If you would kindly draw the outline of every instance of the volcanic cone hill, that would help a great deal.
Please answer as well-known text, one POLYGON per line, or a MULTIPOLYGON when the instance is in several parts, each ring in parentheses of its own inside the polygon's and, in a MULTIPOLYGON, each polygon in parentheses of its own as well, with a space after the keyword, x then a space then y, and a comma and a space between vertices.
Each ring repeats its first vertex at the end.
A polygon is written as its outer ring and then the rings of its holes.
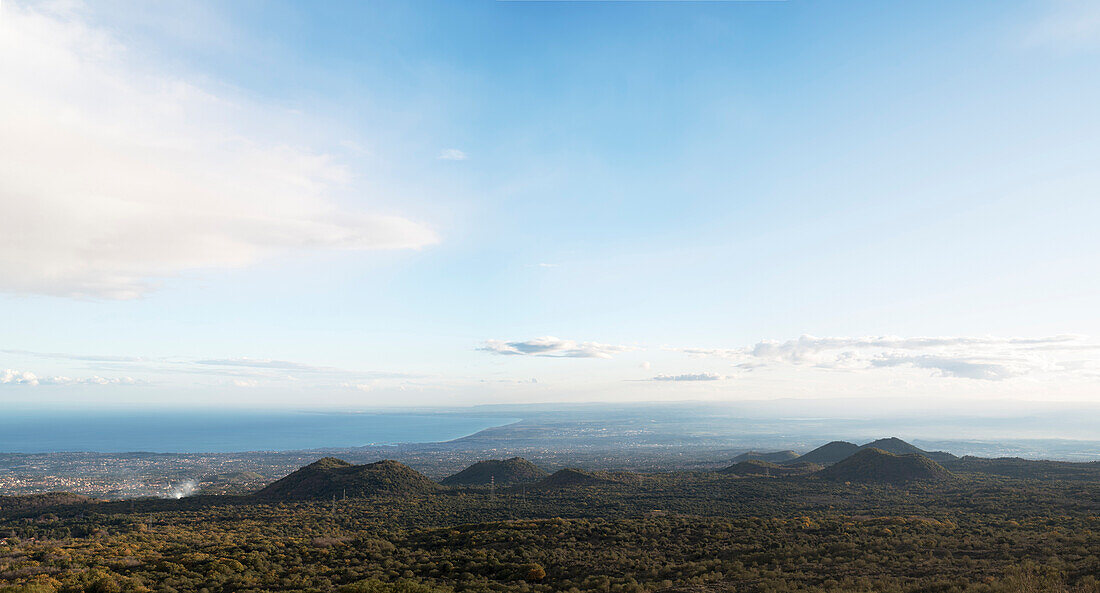
POLYGON ((605 472, 591 472, 575 468, 565 468, 533 484, 534 488, 553 489, 574 487, 595 486, 619 483, 622 481, 605 472))
POLYGON ((862 445, 860 449, 875 448, 897 455, 914 454, 919 454, 939 462, 950 461, 958 458, 954 455, 941 451, 936 451, 932 452, 923 450, 905 441, 895 437, 891 437, 881 439, 862 445))
POLYGON ((750 460, 757 460, 774 463, 781 463, 792 460, 799 457, 798 453, 788 450, 782 451, 765 452, 755 451, 750 451, 741 454, 733 458, 732 463, 738 463, 750 460))
POLYGON ((515 457, 504 460, 487 460, 478 462, 455 474, 443 479, 442 484, 450 486, 466 486, 487 485, 492 482, 498 485, 509 485, 534 482, 549 476, 550 474, 528 461, 520 457, 515 457))
POLYGON ((804 462, 821 464, 825 465, 835 463, 840 461, 859 451, 860 447, 856 444, 844 441, 833 441, 817 448, 807 453, 792 460, 792 462, 804 462))
POLYGON ((306 466, 267 486, 256 493, 257 497, 282 500, 323 499, 346 496, 357 497, 376 495, 402 495, 426 493, 437 489, 438 485, 424 475, 401 463, 389 460, 362 465, 354 465, 336 458, 326 457, 306 466))
POLYGON ((925 456, 916 453, 897 455, 875 448, 866 448, 816 473, 817 476, 834 481, 901 483, 916 481, 940 481, 949 479, 954 476, 941 465, 925 456))

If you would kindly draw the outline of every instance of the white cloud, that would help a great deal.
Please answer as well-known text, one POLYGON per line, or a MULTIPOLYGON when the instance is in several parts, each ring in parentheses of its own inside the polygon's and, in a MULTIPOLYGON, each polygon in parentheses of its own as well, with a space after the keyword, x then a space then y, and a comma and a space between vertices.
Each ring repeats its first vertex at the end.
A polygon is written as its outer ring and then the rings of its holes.
POLYGON ((918 356, 887 356, 870 360, 873 367, 886 367, 909 366, 937 371, 942 376, 996 381, 1008 379, 1024 375, 1033 369, 1027 364, 1015 365, 998 362, 927 355, 918 356))
POLYGON ((546 336, 524 341, 513 341, 487 340, 481 350, 503 355, 524 355, 546 357, 573 358, 611 358, 613 354, 639 349, 636 347, 604 344, 593 342, 579 342, 561 339, 551 336, 546 336))
POLYGON ((98 376, 79 378, 73 378, 64 376, 44 377, 38 377, 35 373, 24 371, 18 371, 7 369, 0 373, 0 384, 10 384, 36 386, 43 385, 126 385, 137 384, 136 380, 130 377, 109 378, 98 376))
POLYGON ((158 279, 195 269, 242 266, 291 251, 327 249, 352 250, 418 248, 438 241, 427 227, 397 216, 356 211, 338 205, 336 195, 348 189, 354 174, 328 154, 288 144, 288 138, 265 138, 266 130, 281 128, 297 115, 225 97, 225 93, 184 80, 142 70, 131 60, 142 48, 126 48, 108 33, 81 22, 78 10, 59 13, 9 2, 0 3, 0 130, 0 280, 1 291, 101 298, 133 298, 153 289, 158 279))
POLYGON ((133 385, 138 382, 132 377, 120 377, 110 378, 98 376, 94 376, 81 378, 73 378, 62 376, 51 377, 40 381, 44 384, 55 385, 133 385))
POLYGON ((805 365, 828 369, 853 370, 902 367, 930 369, 940 376, 997 381, 1015 378, 1037 372, 1071 372, 1091 366, 1085 360, 1061 360, 1066 355, 1080 356, 1082 352, 1095 351, 1094 344, 1085 343, 1082 335, 1059 335, 1033 338, 1015 337, 972 337, 968 336, 914 337, 879 336, 863 337, 819 337, 805 335, 784 342, 768 340, 743 348, 683 348, 679 350, 693 357, 713 357, 731 359, 738 368, 749 370, 774 365, 805 365))
POLYGON ((442 150, 436 158, 440 160, 463 161, 468 159, 468 155, 464 152, 458 149, 452 148, 442 150))
POLYGON ((657 381, 677 382, 690 381, 715 381, 725 379, 723 375, 707 372, 702 373, 671 375, 662 374, 654 377, 650 380, 657 381))
POLYGON ((0 384, 15 384, 38 385, 39 381, 34 373, 23 371, 18 371, 10 369, 5 369, 0 375, 0 384))

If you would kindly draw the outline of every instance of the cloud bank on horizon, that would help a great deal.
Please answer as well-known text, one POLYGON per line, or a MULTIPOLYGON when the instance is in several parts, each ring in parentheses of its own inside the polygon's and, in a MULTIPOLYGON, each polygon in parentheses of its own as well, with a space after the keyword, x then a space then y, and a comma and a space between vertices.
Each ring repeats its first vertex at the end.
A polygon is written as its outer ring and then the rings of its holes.
MULTIPOLYGON (((661 384, 711 384, 712 395, 742 391, 763 372, 781 378, 800 368, 826 373, 859 373, 881 382, 903 379, 917 389, 937 384, 971 387, 1019 380, 1024 388, 1038 377, 1094 381, 1100 378, 1100 346, 1077 334, 1042 337, 819 337, 804 335, 788 341, 765 340, 742 348, 650 348, 546 337, 520 341, 487 340, 478 350, 517 359, 596 359, 609 367, 602 380, 626 379, 661 384), (636 374, 656 368, 651 361, 627 361, 629 369, 618 366, 617 355, 644 355, 649 359, 657 358, 656 369, 681 369, 638 378, 636 374), (717 362, 716 370, 694 369, 702 359, 717 362)), ((351 369, 294 361, 242 357, 215 359, 154 358, 5 350, 0 353, 33 359, 83 363, 89 370, 113 372, 112 376, 42 376, 36 372, 7 369, 0 376, 0 384, 11 386, 140 386, 160 382, 172 383, 172 376, 193 376, 223 387, 313 389, 383 393, 388 390, 437 392, 464 389, 487 381, 477 374, 445 375, 351 369)), ((533 377, 521 380, 501 379, 494 382, 542 390, 545 386, 533 377)), ((552 373, 561 367, 547 361, 544 366, 529 367, 523 372, 552 373)), ((578 368, 565 366, 566 375, 577 374, 578 368)), ((708 392, 691 391, 687 394, 695 397, 708 392)))
POLYGON ((109 378, 97 376, 74 378, 62 376, 38 377, 34 372, 5 369, 0 375, 0 384, 36 386, 43 385, 57 385, 61 386, 78 385, 132 385, 138 382, 130 377, 115 377, 109 378))
POLYGON ((1100 372, 1100 345, 1089 343, 1084 335, 1061 335, 1031 338, 1021 337, 899 337, 891 336, 869 337, 819 337, 805 335, 784 342, 765 340, 748 347, 728 349, 714 348, 682 348, 678 350, 690 356, 728 359, 734 361, 736 367, 747 371, 776 365, 805 366, 835 370, 862 370, 907 367, 931 370, 942 377, 1000 381, 1040 372, 1089 374, 1100 372))

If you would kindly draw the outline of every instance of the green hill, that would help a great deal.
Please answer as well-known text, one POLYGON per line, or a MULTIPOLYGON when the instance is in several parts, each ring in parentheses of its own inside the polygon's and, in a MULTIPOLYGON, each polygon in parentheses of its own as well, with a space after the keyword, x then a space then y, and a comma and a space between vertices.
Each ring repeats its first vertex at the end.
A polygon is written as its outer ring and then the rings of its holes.
POLYGON ((833 441, 817 448, 807 453, 792 460, 792 462, 798 462, 813 463, 825 465, 838 462, 846 458, 859 451, 860 447, 856 444, 844 441, 833 441))
POLYGON ((605 472, 592 472, 574 468, 565 468, 533 484, 534 488, 550 489, 591 486, 611 484, 621 482, 605 472))
POLYGON ((950 479, 953 475, 938 463, 920 454, 914 453, 898 455, 876 448, 866 448, 814 474, 829 480, 848 482, 871 482, 902 483, 914 481, 936 481, 950 479))
POLYGON ((792 460, 799 457, 798 453, 790 450, 765 452, 755 451, 750 451, 741 454, 733 458, 732 463, 738 463, 750 460, 756 460, 774 463, 781 463, 792 460))
POLYGON ((534 482, 547 477, 548 473, 525 459, 518 457, 504 460, 487 460, 478 462, 455 474, 444 479, 441 484, 454 486, 461 485, 489 485, 491 480, 498 485, 507 485, 534 482))
POLYGON ((876 440, 861 446, 862 449, 871 448, 876 448, 896 455, 915 454, 922 455, 936 461, 941 462, 957 459, 957 457, 949 453, 941 451, 932 452, 923 450, 905 441, 895 437, 891 437, 876 440))
POLYGON ((438 485, 422 474, 401 463, 389 460, 363 465, 354 465, 336 458, 326 457, 300 469, 258 491, 255 495, 262 498, 291 500, 310 499, 325 499, 333 497, 359 497, 375 495, 401 495, 427 493, 437 489, 438 485))
POLYGON ((784 463, 797 462, 806 462, 826 465, 836 463, 847 458, 861 450, 874 448, 897 455, 906 455, 913 454, 920 455, 941 463, 950 462, 959 458, 949 453, 941 451, 932 452, 923 450, 905 441, 895 437, 889 437, 880 439, 861 445, 843 441, 834 441, 784 463))

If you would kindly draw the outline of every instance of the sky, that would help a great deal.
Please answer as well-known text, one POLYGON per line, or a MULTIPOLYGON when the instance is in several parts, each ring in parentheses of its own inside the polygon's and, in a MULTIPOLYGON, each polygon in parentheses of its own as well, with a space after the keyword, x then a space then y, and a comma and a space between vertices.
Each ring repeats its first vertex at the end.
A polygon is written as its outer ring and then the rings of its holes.
POLYGON ((1100 6, 1093 2, 297 2, 3 2, 0 15, 0 404, 11 406, 193 406, 370 408, 532 402, 850 398, 871 402, 1100 402, 1100 71, 1100 6))

